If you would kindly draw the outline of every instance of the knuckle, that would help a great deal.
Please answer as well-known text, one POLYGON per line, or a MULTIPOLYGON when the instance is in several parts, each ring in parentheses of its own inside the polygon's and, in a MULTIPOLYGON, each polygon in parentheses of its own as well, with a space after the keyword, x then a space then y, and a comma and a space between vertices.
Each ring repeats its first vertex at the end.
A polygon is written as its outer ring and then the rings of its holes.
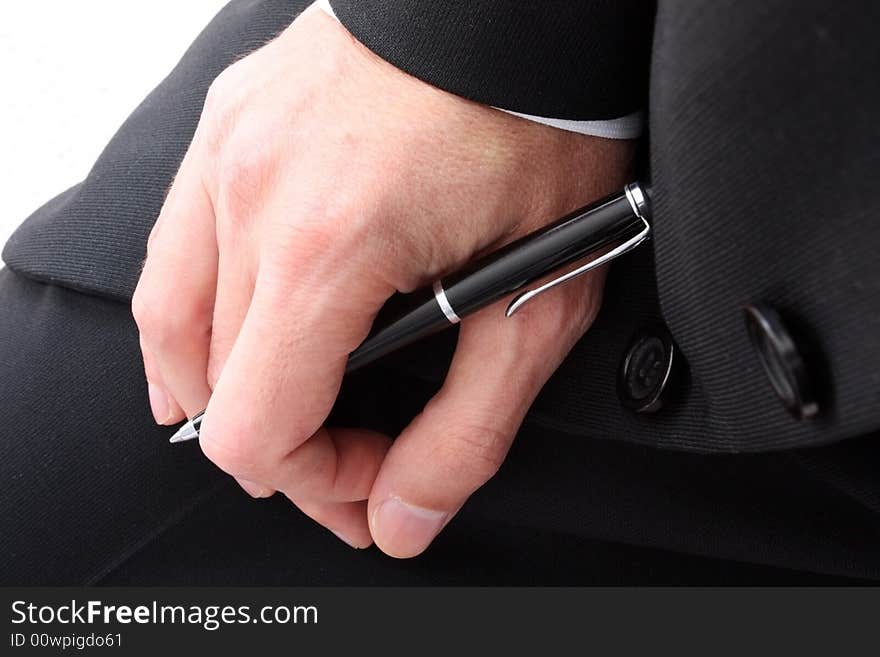
POLYGON ((394 288, 403 291, 410 291, 415 282, 409 272, 425 270, 426 256, 424 246, 430 242, 421 222, 412 220, 400 206, 386 180, 376 180, 371 174, 347 194, 339 194, 325 201, 322 214, 330 232, 329 238, 348 244, 351 252, 363 258, 368 270, 387 279, 394 288))
POLYGON ((445 464, 449 477, 474 482, 480 485, 493 477, 498 472, 505 458, 510 441, 508 433, 487 423, 470 423, 457 428, 446 436, 443 440, 438 442, 436 456, 439 463, 445 464))
POLYGON ((138 328, 142 333, 144 328, 151 319, 151 313, 148 306, 147 306, 142 286, 139 284, 133 294, 131 302, 131 313, 138 328))
POLYGON ((278 161, 275 151, 271 144, 271 140, 267 141, 259 137, 237 137, 224 150, 224 155, 220 158, 217 176, 218 199, 223 215, 236 223, 240 223, 255 215, 255 210, 266 196, 276 176, 278 161))
POLYGON ((585 332, 592 324, 598 315, 602 306, 603 300, 604 280, 597 283, 590 282, 584 294, 580 296, 581 304, 581 310, 579 317, 581 321, 578 325, 578 329, 581 334, 585 332))
POLYGON ((132 298, 132 314, 142 338, 154 351, 163 352, 174 346, 191 344, 193 340, 204 338, 209 328, 210 322, 206 318, 205 308, 197 304, 181 304, 152 283, 138 286, 132 298))
POLYGON ((315 258, 322 257, 348 257, 351 252, 346 243, 350 240, 356 241, 357 239, 353 234, 352 226, 346 221, 333 217, 322 217, 321 219, 301 222, 297 225, 292 237, 290 247, 305 250, 306 254, 315 258))
POLYGON ((568 296, 564 301, 556 304, 554 319, 563 332, 567 331, 575 340, 581 337, 590 327, 601 309, 602 301, 603 280, 594 274, 575 285, 568 291, 568 296))
POLYGON ((572 343, 584 335, 590 327, 600 311, 602 302, 602 284, 589 275, 582 280, 575 281, 562 288, 530 302, 517 312, 518 326, 522 328, 518 336, 525 349, 534 349, 535 341, 546 346, 572 343))
POLYGON ((200 136, 204 139, 205 144, 212 155, 219 153, 239 122, 245 103, 242 85, 235 81, 236 76, 233 70, 235 64, 216 77, 209 87, 205 99, 201 115, 199 127, 200 136))
POLYGON ((160 222, 158 219, 151 229, 146 242, 146 252, 147 260, 153 254, 156 248, 156 243, 158 238, 160 222))
POLYGON ((153 336, 162 331, 162 317, 160 309, 156 305, 155 294, 142 281, 136 289, 133 295, 131 304, 133 317, 142 337, 153 336))
POLYGON ((212 390, 216 387, 221 375, 224 363, 222 362, 212 353, 209 358, 206 373, 206 378, 208 386, 212 390))
POLYGON ((543 299, 537 299, 523 307, 523 311, 529 310, 532 314, 546 316, 548 321, 557 330, 579 327, 583 321, 592 321, 598 313, 601 307, 605 277, 605 270, 599 269, 589 272, 566 284, 561 286, 551 294, 545 294, 543 299))
POLYGON ((306 494, 310 496, 327 496, 332 492, 336 471, 335 456, 323 453, 298 465, 296 480, 285 492, 290 498, 306 494))
POLYGON ((317 270, 328 271, 337 270, 339 264, 347 259, 351 253, 344 245, 345 235, 344 227, 332 222, 320 220, 305 220, 293 223, 284 230, 274 232, 273 239, 269 241, 260 256, 259 270, 255 286, 262 294, 272 296, 272 304, 281 304, 302 285, 302 281, 311 274, 317 274, 317 270))
POLYGON ((377 289, 383 294, 390 295, 393 291, 407 286, 406 271, 419 268, 412 265, 410 238, 413 228, 407 220, 398 220, 393 211, 393 204, 383 197, 387 191, 371 184, 355 183, 351 189, 316 200, 313 205, 305 210, 287 233, 284 258, 301 255, 300 261, 320 263, 331 268, 357 267, 362 282, 371 289, 377 289))
POLYGON ((245 425, 240 421, 215 427, 206 420, 200 432, 199 442, 203 454, 219 468, 225 472, 233 476, 260 480, 265 471, 258 450, 253 449, 254 441, 249 439, 251 435, 245 425))
POLYGON ((213 115, 218 113, 218 109, 223 106, 228 95, 229 86, 227 82, 228 77, 225 71, 215 77, 210 84, 206 93, 203 109, 203 113, 213 115))
POLYGON ((243 73, 241 63, 241 59, 229 65, 212 80, 207 90, 204 103, 203 112, 213 115, 218 115, 231 105, 230 100, 236 98, 240 92, 242 84, 243 73))

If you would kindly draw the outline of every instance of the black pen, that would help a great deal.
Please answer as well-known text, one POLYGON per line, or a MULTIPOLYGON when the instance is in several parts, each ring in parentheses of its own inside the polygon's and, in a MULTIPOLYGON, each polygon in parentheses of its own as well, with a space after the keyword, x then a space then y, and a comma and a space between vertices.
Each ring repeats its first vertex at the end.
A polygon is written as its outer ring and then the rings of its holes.
MULTIPOLYGON (((459 271, 436 281, 431 288, 405 295, 401 302, 407 308, 388 320, 386 308, 377 318, 371 332, 361 345, 349 355, 346 372, 352 372, 412 343, 457 323, 463 318, 511 294, 522 290, 535 281, 598 252, 598 256, 538 287, 518 294, 508 305, 506 312, 508 318, 530 300, 547 290, 571 280, 603 264, 636 247, 651 235, 649 195, 639 183, 630 183, 620 194, 607 197, 575 211, 539 230, 527 235, 476 261, 459 271)), ((198 437, 203 412, 190 419, 172 438, 170 442, 181 442, 198 437)), ((389 303, 385 308, 396 307, 401 303, 389 303)))

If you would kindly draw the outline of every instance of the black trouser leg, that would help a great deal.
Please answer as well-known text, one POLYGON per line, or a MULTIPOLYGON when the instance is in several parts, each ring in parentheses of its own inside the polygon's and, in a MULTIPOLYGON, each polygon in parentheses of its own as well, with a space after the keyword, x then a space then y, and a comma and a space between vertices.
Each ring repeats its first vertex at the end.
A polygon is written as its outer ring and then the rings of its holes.
MULTIPOLYGON (((590 539, 588 526, 582 535, 540 526, 528 513, 505 514, 495 498, 512 499, 511 488, 535 485, 517 474, 524 466, 539 477, 543 466, 524 450, 525 462, 508 469, 475 506, 467 506, 423 558, 403 561, 388 558, 376 550, 354 551, 308 519, 279 494, 269 501, 254 501, 203 458, 196 444, 169 445, 169 427, 157 427, 150 416, 135 328, 127 305, 32 281, 8 269, 0 270, 0 478, 4 482, 0 505, 0 584, 48 585, 102 583, 175 584, 435 584, 533 583, 537 584, 801 581, 802 575, 774 569, 694 557, 590 539)), ((434 386, 376 371, 347 383, 333 416, 340 422, 394 428, 415 412, 434 386)), ((527 446, 555 439, 533 431, 521 437, 527 446)), ((599 449, 595 463, 607 459, 599 449)))

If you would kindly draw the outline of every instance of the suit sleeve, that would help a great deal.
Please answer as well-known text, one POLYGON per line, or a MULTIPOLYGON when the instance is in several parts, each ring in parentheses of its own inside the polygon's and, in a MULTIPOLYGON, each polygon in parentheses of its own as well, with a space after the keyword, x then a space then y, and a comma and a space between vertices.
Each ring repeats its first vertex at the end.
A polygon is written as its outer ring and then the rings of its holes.
POLYGON ((338 19, 362 43, 384 59, 417 78, 465 98, 513 112, 570 121, 601 121, 633 114, 645 106, 654 8, 648 0, 399 0, 329 0, 338 19))

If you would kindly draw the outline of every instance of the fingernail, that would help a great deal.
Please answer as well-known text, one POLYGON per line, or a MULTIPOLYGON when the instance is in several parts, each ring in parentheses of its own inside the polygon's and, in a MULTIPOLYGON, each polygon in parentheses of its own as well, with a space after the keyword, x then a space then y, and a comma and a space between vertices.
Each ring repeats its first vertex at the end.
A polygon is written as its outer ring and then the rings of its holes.
POLYGON ((339 539, 351 547, 355 549, 361 549, 369 546, 362 546, 357 544, 357 543, 341 533, 331 529, 330 531, 339 539))
POLYGON ((372 515, 372 535, 380 537, 379 544, 383 550, 393 556, 404 557, 414 556, 423 552, 442 528, 449 514, 446 512, 419 507, 403 502, 400 498, 392 497, 381 504, 372 515))
POLYGON ((255 498, 262 498, 269 497, 270 489, 260 484, 244 479, 237 479, 237 481, 242 488, 251 496, 255 498))
POLYGON ((156 422, 161 425, 166 424, 170 418, 171 411, 170 402, 167 394, 161 386, 148 381, 148 391, 150 404, 152 413, 156 422))

